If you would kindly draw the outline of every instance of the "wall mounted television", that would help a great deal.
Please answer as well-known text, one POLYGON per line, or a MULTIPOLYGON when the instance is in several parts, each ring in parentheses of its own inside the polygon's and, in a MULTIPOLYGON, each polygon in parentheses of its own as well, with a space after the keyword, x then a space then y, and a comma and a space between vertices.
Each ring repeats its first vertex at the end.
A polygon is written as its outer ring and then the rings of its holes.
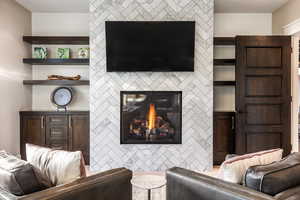
POLYGON ((127 72, 150 71, 158 72, 177 71, 194 71, 194 60, 195 38, 195 21, 106 21, 106 48, 107 68, 107 72, 127 72))

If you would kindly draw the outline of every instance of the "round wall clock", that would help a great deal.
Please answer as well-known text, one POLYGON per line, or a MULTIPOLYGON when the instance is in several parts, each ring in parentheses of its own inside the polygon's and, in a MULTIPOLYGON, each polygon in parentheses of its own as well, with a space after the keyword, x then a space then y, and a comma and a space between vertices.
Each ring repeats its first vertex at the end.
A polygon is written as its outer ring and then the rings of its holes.
POLYGON ((52 93, 51 97, 51 101, 57 106, 57 110, 63 109, 66 110, 66 107, 72 102, 73 96, 73 90, 71 88, 67 87, 57 87, 52 93))

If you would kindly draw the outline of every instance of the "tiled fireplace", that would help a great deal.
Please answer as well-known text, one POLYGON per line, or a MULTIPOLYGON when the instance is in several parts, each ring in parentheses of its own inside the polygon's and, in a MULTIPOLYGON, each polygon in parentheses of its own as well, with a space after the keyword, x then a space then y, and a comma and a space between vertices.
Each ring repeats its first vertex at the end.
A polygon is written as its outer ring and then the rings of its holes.
MULTIPOLYGON (((199 171, 211 169, 213 165, 212 158, 213 116, 213 48, 214 0, 148 0, 130 0, 114 1, 90 0, 90 44, 91 50, 90 81, 90 92, 91 126, 90 130, 91 152, 91 171, 103 171, 114 168, 125 167, 135 171, 163 171, 169 168, 176 166, 199 171), (142 72, 110 73, 106 71, 106 62, 105 21, 182 21, 196 21, 194 72, 142 72), (182 91, 182 144, 120 144, 121 121, 120 114, 121 104, 120 91, 182 91)), ((155 105, 155 112, 160 115, 159 106, 155 105)), ((144 112, 145 116, 149 112, 150 104, 144 112)), ((127 143, 133 143, 130 139, 127 143)), ((167 121, 171 119, 163 119, 167 121)))
POLYGON ((122 91, 121 94, 121 126, 120 130, 121 134, 121 144, 181 144, 182 134, 182 126, 181 122, 182 112, 182 92, 178 91, 122 91))

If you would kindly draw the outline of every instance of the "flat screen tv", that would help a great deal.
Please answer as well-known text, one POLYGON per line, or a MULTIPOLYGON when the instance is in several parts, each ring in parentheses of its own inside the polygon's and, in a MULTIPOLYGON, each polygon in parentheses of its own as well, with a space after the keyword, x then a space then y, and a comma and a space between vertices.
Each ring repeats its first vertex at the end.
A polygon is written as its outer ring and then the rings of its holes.
POLYGON ((195 38, 195 22, 191 21, 121 21, 106 21, 106 45, 107 67, 107 72, 126 72, 149 71, 157 71, 161 72, 168 71, 194 71, 194 60, 195 38))

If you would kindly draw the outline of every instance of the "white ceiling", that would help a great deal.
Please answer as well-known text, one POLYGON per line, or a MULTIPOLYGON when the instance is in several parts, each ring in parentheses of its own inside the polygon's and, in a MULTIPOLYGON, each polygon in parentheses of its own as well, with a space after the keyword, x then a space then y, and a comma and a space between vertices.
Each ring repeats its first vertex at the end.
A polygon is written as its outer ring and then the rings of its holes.
POLYGON ((15 0, 19 3, 32 12, 55 12, 59 13, 59 12, 88 13, 89 11, 89 0, 15 0))
MULTIPOLYGON (((215 0, 215 12, 218 13, 270 13, 274 11, 286 3, 289 0, 215 0)), ((15 0, 29 10, 33 12, 74 12, 85 13, 89 12, 89 0, 15 0)))
POLYGON ((215 13, 271 13, 282 6, 289 1, 287 0, 215 0, 215 13))

